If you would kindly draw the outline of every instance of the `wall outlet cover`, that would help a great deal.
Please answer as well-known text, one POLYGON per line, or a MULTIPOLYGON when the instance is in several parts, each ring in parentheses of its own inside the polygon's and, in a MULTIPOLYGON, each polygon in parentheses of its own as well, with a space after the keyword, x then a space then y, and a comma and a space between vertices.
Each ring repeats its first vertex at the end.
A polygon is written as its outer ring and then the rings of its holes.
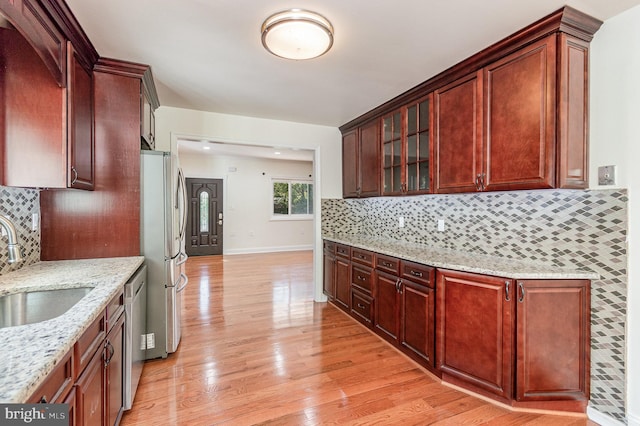
POLYGON ((616 165, 611 165, 609 166, 602 166, 598 167, 598 185, 616 185, 616 165))

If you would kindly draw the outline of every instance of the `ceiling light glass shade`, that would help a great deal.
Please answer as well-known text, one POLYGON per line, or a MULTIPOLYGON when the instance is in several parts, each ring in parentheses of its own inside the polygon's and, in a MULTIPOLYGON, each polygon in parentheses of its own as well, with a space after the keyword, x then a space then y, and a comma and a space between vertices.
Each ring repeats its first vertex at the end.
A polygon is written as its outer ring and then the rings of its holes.
POLYGON ((289 59, 300 60, 311 59, 322 55, 330 49, 333 43, 333 28, 330 22, 324 17, 313 12, 300 9, 291 9, 273 14, 265 20, 262 26, 262 44, 268 51, 277 56, 289 59))

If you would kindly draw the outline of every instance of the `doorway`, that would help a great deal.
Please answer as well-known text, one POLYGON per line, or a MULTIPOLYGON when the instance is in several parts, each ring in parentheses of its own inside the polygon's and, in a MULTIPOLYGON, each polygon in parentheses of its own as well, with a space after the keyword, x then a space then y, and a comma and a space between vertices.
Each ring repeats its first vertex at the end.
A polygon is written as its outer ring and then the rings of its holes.
POLYGON ((185 248, 188 256, 219 255, 223 254, 223 179, 186 178, 187 195, 189 202, 188 208, 187 231, 185 242, 185 248))

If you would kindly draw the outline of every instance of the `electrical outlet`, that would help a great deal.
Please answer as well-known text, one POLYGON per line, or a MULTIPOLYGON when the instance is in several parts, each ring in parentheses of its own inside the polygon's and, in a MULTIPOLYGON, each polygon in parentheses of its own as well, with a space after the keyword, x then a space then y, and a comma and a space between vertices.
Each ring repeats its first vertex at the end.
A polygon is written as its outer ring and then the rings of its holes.
POLYGON ((141 336, 140 334, 140 350, 146 350, 147 348, 147 344, 146 339, 147 341, 147 336, 146 334, 142 334, 141 336))
POLYGON ((38 231, 39 227, 39 214, 37 213, 33 213, 32 215, 32 219, 31 230, 34 231, 38 231))
POLYGON ((440 232, 444 232, 445 230, 445 223, 444 219, 438 219, 437 224, 437 230, 440 232))
POLYGON ((403 228, 405 226, 405 222, 404 217, 400 216, 402 217, 399 217, 398 224, 400 228, 403 228))
POLYGON ((598 167, 598 185, 616 185, 616 165, 611 165, 609 166, 602 166, 598 167))
POLYGON ((147 333, 146 345, 147 349, 151 349, 155 348, 155 333, 149 333, 148 335, 147 333))

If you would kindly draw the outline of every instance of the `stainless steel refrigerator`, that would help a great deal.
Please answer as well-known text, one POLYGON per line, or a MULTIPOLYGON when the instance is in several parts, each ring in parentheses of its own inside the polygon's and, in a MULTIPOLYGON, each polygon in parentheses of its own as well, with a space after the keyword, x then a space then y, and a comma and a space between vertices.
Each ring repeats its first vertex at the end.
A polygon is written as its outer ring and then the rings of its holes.
POLYGON ((187 257, 185 252, 186 206, 185 179, 178 166, 176 155, 168 152, 154 151, 141 151, 141 251, 148 269, 146 359, 165 357, 177 350, 181 336, 181 318, 182 294, 188 282, 184 267, 187 257))

